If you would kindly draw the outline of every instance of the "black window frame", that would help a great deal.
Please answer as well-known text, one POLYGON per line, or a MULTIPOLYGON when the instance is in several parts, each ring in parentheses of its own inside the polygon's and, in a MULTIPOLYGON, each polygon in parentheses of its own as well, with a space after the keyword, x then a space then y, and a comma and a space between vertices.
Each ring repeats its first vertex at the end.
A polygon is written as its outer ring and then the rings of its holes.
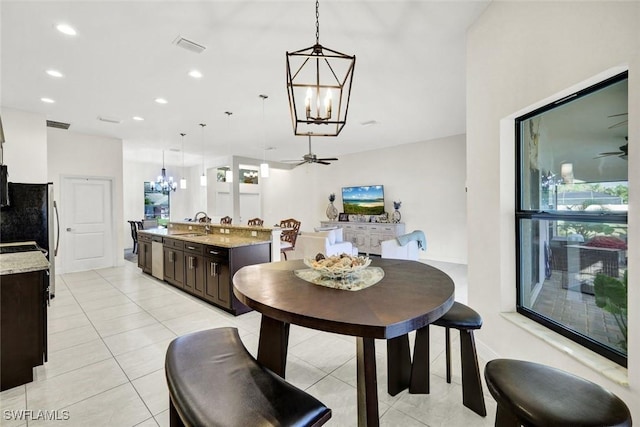
POLYGON ((515 119, 516 166, 515 196, 516 266, 516 311, 520 314, 585 347, 626 368, 627 364, 627 355, 605 346, 589 337, 567 328, 562 324, 546 317, 522 305, 521 285, 522 281, 521 260, 521 244, 522 220, 572 221, 606 223, 628 224, 628 216, 627 212, 604 213, 600 211, 590 211, 572 212, 522 209, 523 168, 523 146, 521 136, 521 123, 531 118, 621 81, 628 79, 628 70, 621 73, 525 114, 515 119))

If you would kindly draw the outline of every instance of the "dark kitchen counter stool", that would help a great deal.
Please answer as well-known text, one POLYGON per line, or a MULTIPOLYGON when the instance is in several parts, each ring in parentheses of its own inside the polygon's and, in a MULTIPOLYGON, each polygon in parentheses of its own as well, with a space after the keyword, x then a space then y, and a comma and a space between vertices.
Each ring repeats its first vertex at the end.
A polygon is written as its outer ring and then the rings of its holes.
MULTIPOLYGON (((476 348, 473 334, 473 330, 482 328, 482 318, 474 309, 455 301, 451 308, 441 317, 431 324, 445 328, 446 350, 446 377, 447 383, 451 383, 451 358, 450 329, 457 329, 460 333, 462 376, 463 405, 474 411, 481 416, 486 416, 486 411, 476 348)), ((430 371, 429 346, 429 324, 417 331, 416 335, 409 391, 411 393, 429 393, 429 375, 430 371)))
POLYGON ((551 426, 558 427, 581 426, 632 426, 631 412, 622 400, 607 390, 596 384, 564 371, 532 362, 508 359, 495 359, 487 363, 484 372, 488 389, 497 402, 497 409, 495 425, 499 427, 534 426, 551 426))
POLYGON ((170 398, 170 426, 177 426, 321 426, 331 418, 331 410, 312 396, 288 383, 276 374, 260 365, 248 352, 241 341, 236 328, 218 328, 193 333, 176 338, 169 345, 166 356, 165 369, 170 398))

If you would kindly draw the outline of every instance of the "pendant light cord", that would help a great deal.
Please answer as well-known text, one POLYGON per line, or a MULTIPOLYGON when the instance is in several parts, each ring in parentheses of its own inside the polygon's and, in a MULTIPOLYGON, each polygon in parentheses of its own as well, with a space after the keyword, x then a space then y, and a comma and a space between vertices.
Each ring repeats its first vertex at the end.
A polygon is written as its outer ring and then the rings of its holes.
POLYGON ((207 125, 203 123, 198 124, 201 126, 202 132, 201 131, 202 137, 202 160, 203 176, 205 173, 205 165, 204 146, 204 127, 207 125))
POLYGON ((319 0, 316 0, 316 44, 319 45, 319 0))
POLYGON ((184 177, 184 137, 187 135, 184 133, 180 133, 180 134, 182 138, 182 174, 184 177))
POLYGON ((262 135, 263 143, 263 163, 266 163, 266 140, 265 119, 265 101, 268 97, 268 95, 261 94, 259 97, 262 98, 262 129, 263 137, 262 135))

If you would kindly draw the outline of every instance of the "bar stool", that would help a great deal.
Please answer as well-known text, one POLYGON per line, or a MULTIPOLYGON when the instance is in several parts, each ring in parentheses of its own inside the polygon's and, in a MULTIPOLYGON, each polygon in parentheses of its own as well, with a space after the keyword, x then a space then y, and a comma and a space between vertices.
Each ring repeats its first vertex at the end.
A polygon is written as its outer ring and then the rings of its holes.
POLYGON ((497 403, 497 409, 495 425, 499 427, 540 426, 568 427, 573 426, 632 426, 632 421, 630 411, 625 403, 615 395, 597 384, 561 370, 532 362, 508 359, 494 359, 486 364, 484 374, 488 388, 497 403))
POLYGON ((130 224, 131 231, 131 235, 133 242, 133 246, 132 253, 137 253, 138 242, 138 238, 137 231, 139 227, 138 226, 138 221, 134 221, 128 220, 130 221, 126 221, 130 224))
POLYGON ((258 218, 252 218, 254 219, 249 219, 247 223, 248 226, 257 226, 262 227, 264 222, 262 219, 258 218))
MULTIPOLYGON (((447 383, 451 383, 451 362, 450 329, 457 329, 460 333, 463 403, 467 407, 482 416, 486 416, 486 409, 482 387, 473 330, 482 328, 482 318, 476 311, 461 303, 455 302, 451 308, 440 318, 431 324, 438 326, 445 327, 446 349, 446 377, 447 383)), ((414 356, 411 371, 411 375, 409 393, 429 393, 429 325, 417 330, 414 348, 414 356)))

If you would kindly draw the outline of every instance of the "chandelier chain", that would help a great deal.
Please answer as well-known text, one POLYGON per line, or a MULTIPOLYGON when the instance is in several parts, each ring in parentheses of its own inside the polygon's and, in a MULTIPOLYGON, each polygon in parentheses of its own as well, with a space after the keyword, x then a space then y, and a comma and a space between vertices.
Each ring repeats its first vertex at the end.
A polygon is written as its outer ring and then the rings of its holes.
POLYGON ((316 44, 319 44, 319 0, 316 0, 316 44))

